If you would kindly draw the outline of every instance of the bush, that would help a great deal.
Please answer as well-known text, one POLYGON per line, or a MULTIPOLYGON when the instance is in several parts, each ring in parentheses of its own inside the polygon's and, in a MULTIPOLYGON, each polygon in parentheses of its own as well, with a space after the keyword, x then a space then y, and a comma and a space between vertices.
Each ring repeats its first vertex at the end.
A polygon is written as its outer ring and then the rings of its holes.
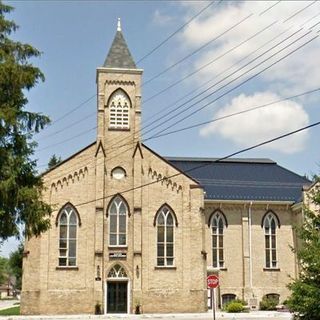
POLYGON ((278 299, 274 298, 269 298, 265 296, 264 296, 260 302, 260 310, 269 311, 276 310, 276 306, 277 306, 279 302, 278 299))
POLYGON ((242 303, 240 302, 232 301, 226 305, 226 311, 229 313, 238 313, 243 311, 244 309, 244 307, 242 303))

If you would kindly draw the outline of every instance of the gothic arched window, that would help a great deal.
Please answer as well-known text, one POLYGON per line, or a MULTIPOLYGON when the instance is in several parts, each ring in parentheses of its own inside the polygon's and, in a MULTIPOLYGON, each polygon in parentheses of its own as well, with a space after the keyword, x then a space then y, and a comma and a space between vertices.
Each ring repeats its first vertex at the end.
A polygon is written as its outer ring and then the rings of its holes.
POLYGON ((78 219, 78 215, 75 208, 70 204, 68 204, 63 207, 59 213, 58 221, 59 227, 59 266, 76 266, 77 260, 76 262, 77 246, 77 233, 78 219))
POLYGON ((117 264, 112 267, 108 274, 108 278, 127 278, 127 274, 125 270, 121 265, 117 264))
POLYGON ((109 128, 116 129, 129 129, 129 119, 130 101, 128 97, 124 91, 120 89, 118 89, 111 95, 108 106, 109 108, 109 128))
POLYGON ((272 211, 268 211, 263 218, 262 224, 264 229, 265 241, 265 264, 266 268, 277 268, 277 245, 276 232, 277 226, 279 227, 280 225, 278 217, 272 211))
POLYGON ((224 229, 226 226, 226 220, 222 212, 220 211, 216 211, 211 215, 210 222, 211 231, 212 245, 212 266, 216 268, 223 268, 224 266, 224 229))
POLYGON ((167 205, 163 205, 160 209, 156 215, 157 239, 157 266, 174 266, 174 230, 176 222, 176 218, 173 211, 167 205))
POLYGON ((126 236, 127 224, 128 207, 125 201, 122 197, 118 195, 118 196, 114 197, 112 201, 110 202, 108 211, 109 221, 109 246, 125 246, 127 242, 126 236))

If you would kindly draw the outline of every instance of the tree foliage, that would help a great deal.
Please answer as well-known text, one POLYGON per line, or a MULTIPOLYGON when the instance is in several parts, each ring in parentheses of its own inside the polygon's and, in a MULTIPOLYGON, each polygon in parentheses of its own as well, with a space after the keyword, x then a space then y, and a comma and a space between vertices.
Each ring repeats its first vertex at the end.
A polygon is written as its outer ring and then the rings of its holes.
POLYGON ((298 252, 298 256, 300 263, 300 271, 299 278, 292 282, 289 287, 292 292, 290 297, 287 302, 289 308, 297 314, 297 318, 305 320, 320 320, 320 305, 319 301, 320 293, 320 217, 319 213, 320 203, 320 190, 315 189, 310 198, 316 209, 314 211, 309 208, 305 209, 304 221, 302 226, 298 231, 301 242, 301 248, 298 252))
POLYGON ((49 121, 48 117, 38 113, 34 113, 25 109, 28 102, 25 92, 31 89, 39 82, 44 80, 44 76, 39 68, 32 65, 29 60, 39 56, 40 52, 30 45, 15 41, 10 38, 11 33, 17 30, 17 25, 12 21, 6 20, 4 16, 14 9, 0 1, 0 239, 6 239, 11 236, 19 236, 19 225, 25 225, 25 236, 38 235, 50 227, 48 216, 51 210, 50 206, 41 200, 41 192, 43 187, 41 177, 37 175, 36 162, 30 160, 36 145, 32 140, 33 134, 43 128, 49 121))
POLYGON ((23 254, 24 248, 22 243, 20 243, 20 244, 17 249, 17 250, 11 253, 8 261, 8 265, 10 270, 10 274, 14 276, 16 280, 15 284, 15 288, 21 290, 22 278, 22 272, 23 254))
POLYGON ((61 158, 62 157, 57 157, 54 153, 49 160, 48 165, 48 169, 50 169, 54 167, 62 161, 61 158))
POLYGON ((8 275, 8 259, 3 257, 0 257, 0 285, 7 281, 8 275))

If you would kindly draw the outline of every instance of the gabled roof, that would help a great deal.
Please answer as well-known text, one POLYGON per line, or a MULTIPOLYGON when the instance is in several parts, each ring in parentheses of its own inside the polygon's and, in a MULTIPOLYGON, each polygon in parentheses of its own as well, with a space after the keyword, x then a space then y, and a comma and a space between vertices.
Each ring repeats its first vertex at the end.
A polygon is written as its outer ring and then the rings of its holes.
POLYGON ((118 29, 108 54, 105 60, 103 67, 110 68, 136 69, 136 65, 129 50, 121 30, 118 29))
POLYGON ((178 158, 166 157, 167 160, 182 171, 186 171, 190 175, 199 182, 206 192, 205 199, 210 200, 226 200, 269 201, 282 201, 297 202, 301 200, 302 189, 305 185, 309 185, 312 183, 305 178, 294 173, 280 166, 275 162, 269 159, 248 159, 230 158, 219 162, 213 158, 178 158), (201 167, 194 170, 192 169, 200 166, 201 167))

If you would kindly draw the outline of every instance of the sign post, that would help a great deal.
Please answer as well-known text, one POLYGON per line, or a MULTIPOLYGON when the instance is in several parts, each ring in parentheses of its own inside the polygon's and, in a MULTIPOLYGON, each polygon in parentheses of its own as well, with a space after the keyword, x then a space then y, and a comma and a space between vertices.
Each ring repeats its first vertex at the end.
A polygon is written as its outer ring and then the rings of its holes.
POLYGON ((215 314, 216 305, 215 302, 215 293, 214 295, 215 290, 219 285, 219 277, 216 275, 209 275, 207 278, 207 287, 211 289, 212 303, 213 316, 213 320, 215 320, 216 319, 215 314))

